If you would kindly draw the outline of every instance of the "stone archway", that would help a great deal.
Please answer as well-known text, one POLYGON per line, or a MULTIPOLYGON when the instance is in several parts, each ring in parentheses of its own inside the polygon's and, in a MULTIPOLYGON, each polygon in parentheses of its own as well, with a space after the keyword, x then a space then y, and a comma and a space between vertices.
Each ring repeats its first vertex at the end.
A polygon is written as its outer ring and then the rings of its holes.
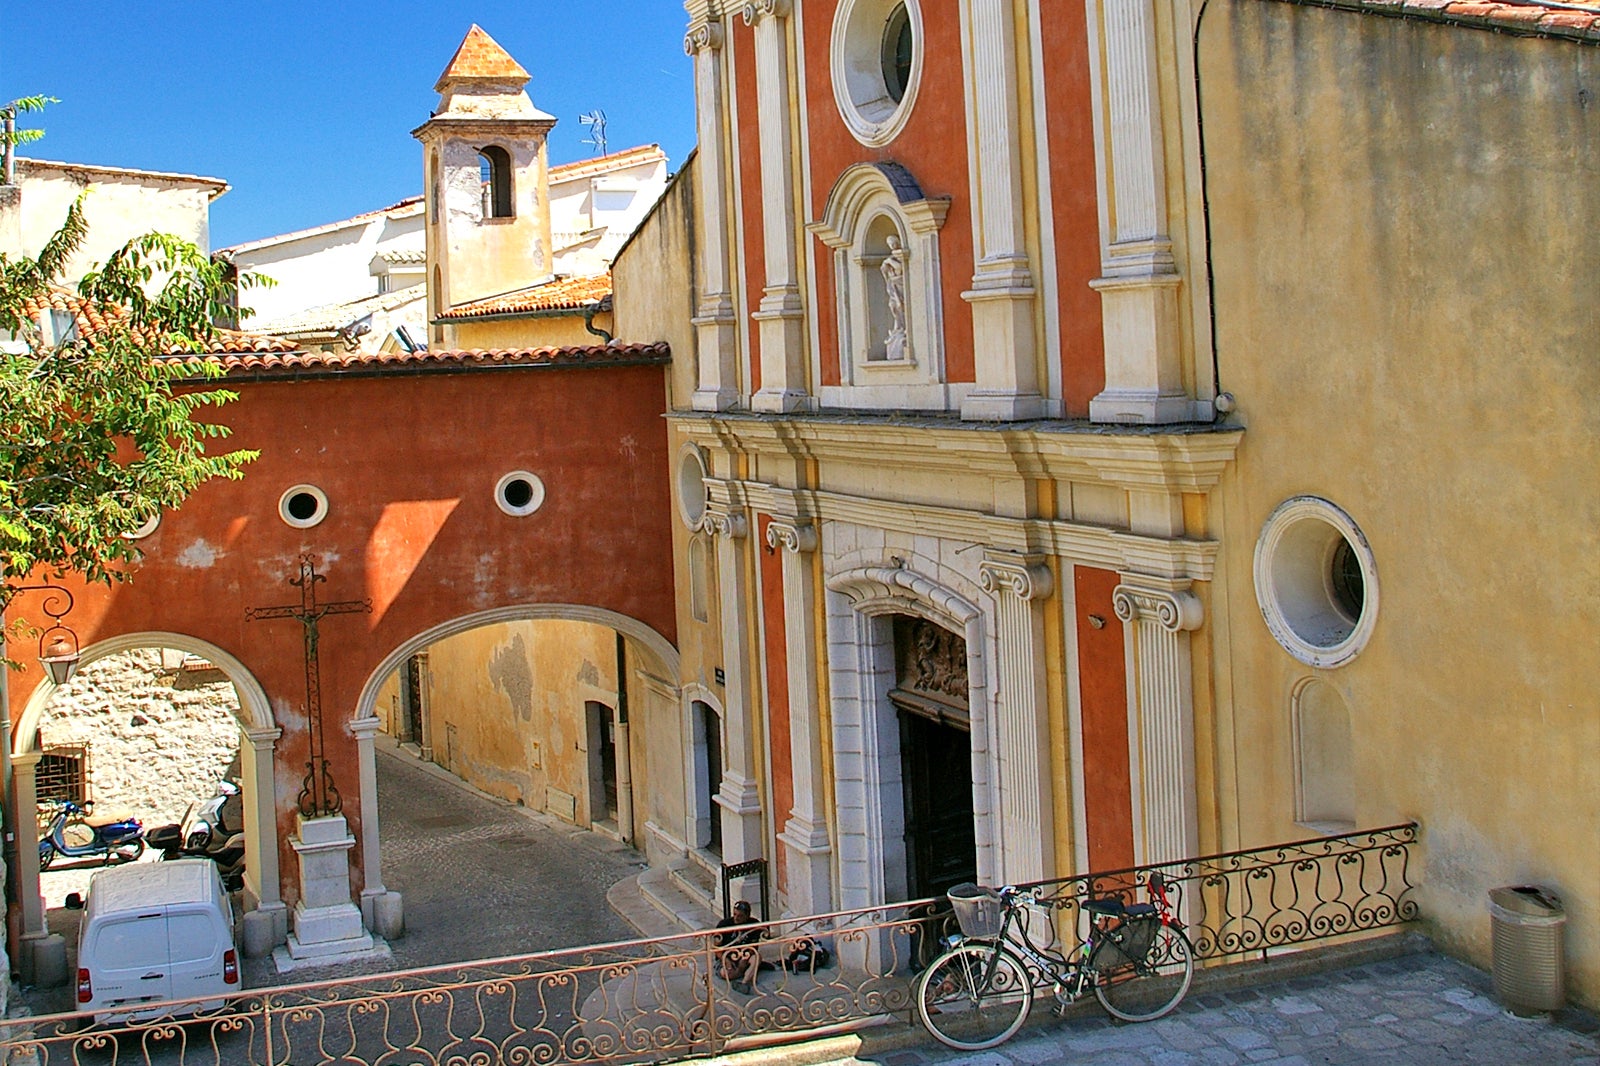
MULTIPOLYGON (((145 631, 120 635, 90 644, 82 650, 82 664, 136 649, 168 648, 192 654, 209 661, 231 681, 237 694, 246 853, 245 885, 246 893, 245 941, 251 953, 262 953, 287 935, 287 912, 281 898, 278 839, 273 770, 275 745, 281 734, 263 686, 236 656, 207 641, 175 632, 145 631)), ((38 741, 49 703, 58 688, 46 675, 30 693, 14 730, 12 755, 19 809, 31 810, 36 802, 35 772, 42 752, 38 741)), ((37 863, 21 862, 18 869, 25 944, 49 938, 37 863)))
POLYGON ((362 818, 359 836, 366 882, 361 893, 361 907, 368 926, 374 928, 397 927, 404 922, 399 894, 389 891, 382 883, 380 819, 378 813, 375 738, 381 727, 376 704, 387 680, 412 657, 439 642, 479 629, 508 623, 547 621, 579 622, 606 627, 627 638, 645 654, 642 672, 647 675, 646 698, 668 697, 676 704, 677 692, 662 687, 679 673, 679 654, 670 641, 644 622, 608 609, 575 604, 526 604, 501 607, 460 616, 420 632, 389 652, 370 673, 360 693, 355 715, 348 728, 357 741, 362 818))

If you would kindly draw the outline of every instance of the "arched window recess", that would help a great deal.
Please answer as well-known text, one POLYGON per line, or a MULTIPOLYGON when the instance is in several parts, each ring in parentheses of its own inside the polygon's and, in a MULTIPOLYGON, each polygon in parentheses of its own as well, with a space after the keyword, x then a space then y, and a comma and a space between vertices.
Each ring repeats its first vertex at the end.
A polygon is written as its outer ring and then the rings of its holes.
POLYGON ((482 197, 482 213, 484 218, 510 218, 514 216, 512 183, 512 163, 509 153, 503 148, 493 144, 479 149, 479 166, 482 197))

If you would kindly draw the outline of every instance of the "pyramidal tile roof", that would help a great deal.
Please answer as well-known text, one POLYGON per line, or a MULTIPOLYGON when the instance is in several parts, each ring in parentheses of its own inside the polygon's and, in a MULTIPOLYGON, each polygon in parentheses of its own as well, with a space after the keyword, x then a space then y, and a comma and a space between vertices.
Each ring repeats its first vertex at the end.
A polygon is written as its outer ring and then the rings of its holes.
POLYGON ((473 24, 461 44, 441 75, 435 87, 435 92, 442 92, 449 83, 467 80, 483 80, 523 84, 530 80, 530 75, 491 37, 478 24, 473 24))

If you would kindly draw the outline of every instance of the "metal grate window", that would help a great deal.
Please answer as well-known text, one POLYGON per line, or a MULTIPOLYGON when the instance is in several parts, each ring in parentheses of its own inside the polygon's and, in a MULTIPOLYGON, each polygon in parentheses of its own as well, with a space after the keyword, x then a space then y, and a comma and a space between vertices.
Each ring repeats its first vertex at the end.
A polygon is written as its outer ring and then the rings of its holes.
POLYGON ((36 792, 38 800, 66 800, 81 804, 88 799, 88 747, 59 747, 50 749, 42 754, 36 769, 36 792))

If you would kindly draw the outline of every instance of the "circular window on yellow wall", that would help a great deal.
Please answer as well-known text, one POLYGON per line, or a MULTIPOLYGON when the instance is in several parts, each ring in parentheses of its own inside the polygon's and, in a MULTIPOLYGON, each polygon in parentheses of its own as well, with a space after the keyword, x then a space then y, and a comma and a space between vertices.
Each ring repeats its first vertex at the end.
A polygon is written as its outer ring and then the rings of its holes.
POLYGON ((836 10, 830 48, 832 82, 836 103, 848 129, 861 143, 873 147, 885 146, 901 132, 914 105, 923 63, 921 12, 917 0, 843 0, 836 10))
POLYGON ((1328 668, 1347 663, 1364 648, 1374 629, 1378 607, 1377 573, 1373 554, 1363 533, 1350 516, 1337 505, 1315 496, 1297 496, 1283 502, 1266 521, 1255 551, 1254 576, 1258 603, 1271 633, 1291 655, 1310 666, 1328 668))

